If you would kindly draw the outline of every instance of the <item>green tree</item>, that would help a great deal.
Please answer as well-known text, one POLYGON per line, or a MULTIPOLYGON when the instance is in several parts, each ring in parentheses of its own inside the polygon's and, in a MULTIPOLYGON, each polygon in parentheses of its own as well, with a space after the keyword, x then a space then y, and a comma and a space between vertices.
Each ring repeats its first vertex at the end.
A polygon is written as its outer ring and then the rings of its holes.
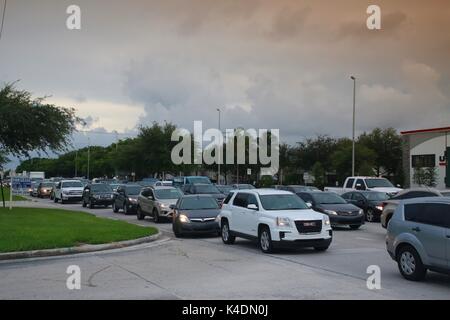
POLYGON ((315 186, 320 189, 323 189, 325 186, 325 173, 326 173, 321 163, 320 162, 316 162, 313 166, 311 172, 312 170, 312 174, 314 177, 314 186, 315 186))

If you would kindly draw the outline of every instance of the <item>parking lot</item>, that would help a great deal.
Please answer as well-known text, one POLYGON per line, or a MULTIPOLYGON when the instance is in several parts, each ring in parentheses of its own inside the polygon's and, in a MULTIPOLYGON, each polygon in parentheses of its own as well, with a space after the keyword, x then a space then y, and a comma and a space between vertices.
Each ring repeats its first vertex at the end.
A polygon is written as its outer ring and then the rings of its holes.
MULTIPOLYGON (((156 224, 164 235, 156 242, 118 250, 61 257, 32 259, 20 261, 0 262, 0 298, 25 299, 224 299, 447 299, 450 295, 450 276, 430 272, 424 282, 408 282, 399 274, 396 263, 387 255, 384 240, 386 230, 377 223, 366 223, 360 230, 336 229, 331 247, 327 252, 318 252, 308 249, 292 251, 287 250, 274 254, 263 254, 252 241, 238 239, 233 246, 225 246, 219 237, 210 236, 174 238, 170 223, 156 224), (66 286, 66 268, 71 265, 77 265, 81 267, 82 290, 68 290, 66 286), (367 266, 378 265, 381 271, 381 289, 368 290, 366 282, 368 277, 367 266)), ((81 204, 56 204, 46 199, 33 198, 32 202, 17 205, 64 208, 89 212, 99 216, 122 220, 141 225, 155 225, 149 217, 139 222, 134 214, 126 216, 121 212, 114 214, 111 208, 82 209, 81 204)))

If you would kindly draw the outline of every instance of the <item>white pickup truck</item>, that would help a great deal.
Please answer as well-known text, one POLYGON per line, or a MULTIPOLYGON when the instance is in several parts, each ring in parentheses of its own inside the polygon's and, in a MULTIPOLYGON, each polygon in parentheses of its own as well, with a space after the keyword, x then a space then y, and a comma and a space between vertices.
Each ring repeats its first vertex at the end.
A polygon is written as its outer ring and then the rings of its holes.
POLYGON ((396 194, 403 189, 394 186, 390 181, 384 178, 376 177, 356 176, 346 178, 343 188, 331 187, 325 187, 324 191, 334 192, 340 195, 350 191, 359 190, 368 190, 377 191, 385 193, 390 196, 392 196, 396 194))

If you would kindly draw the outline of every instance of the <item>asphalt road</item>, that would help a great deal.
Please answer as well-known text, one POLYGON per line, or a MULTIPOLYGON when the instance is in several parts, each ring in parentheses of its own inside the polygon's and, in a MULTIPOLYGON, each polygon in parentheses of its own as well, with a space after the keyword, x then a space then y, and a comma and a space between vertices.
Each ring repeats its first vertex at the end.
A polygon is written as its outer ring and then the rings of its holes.
MULTIPOLYGON (((396 265, 387 254, 384 242, 385 230, 377 223, 369 223, 356 231, 344 229, 335 230, 333 243, 328 251, 320 253, 308 249, 265 255, 250 241, 238 239, 235 245, 227 246, 217 237, 194 237, 179 239, 174 238, 170 223, 156 225, 163 233, 163 237, 156 242, 125 249, 71 256, 0 262, 0 299, 450 299, 450 276, 430 272, 424 282, 417 283, 404 280, 399 273, 396 265), (81 270, 81 290, 70 290, 66 288, 67 268, 71 265, 78 265, 81 270), (366 281, 369 276, 366 271, 369 265, 378 265, 381 271, 381 289, 368 290, 366 281)), ((79 210, 110 218, 124 220, 141 225, 154 225, 150 218, 139 222, 134 215, 126 216, 122 213, 113 213, 111 208, 85 209, 79 204, 69 204, 63 205, 40 199, 35 202, 28 202, 27 206, 44 206, 79 210)))

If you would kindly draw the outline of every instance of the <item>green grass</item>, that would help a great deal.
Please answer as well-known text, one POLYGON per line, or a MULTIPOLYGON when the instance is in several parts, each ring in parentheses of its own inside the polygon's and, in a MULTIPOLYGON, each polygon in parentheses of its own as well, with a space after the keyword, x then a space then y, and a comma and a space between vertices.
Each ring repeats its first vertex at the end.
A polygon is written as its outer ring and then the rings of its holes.
MULTIPOLYGON (((5 201, 9 201, 10 199, 10 188, 3 187, 3 192, 5 199, 5 201)), ((27 199, 21 196, 15 195, 13 195, 13 201, 26 201, 27 199)), ((0 201, 4 201, 3 200, 2 194, 0 189, 0 201)))
POLYGON ((151 235, 157 233, 157 229, 152 227, 143 227, 131 224, 123 221, 119 221, 103 218, 99 218, 93 215, 81 212, 53 209, 23 208, 14 208, 10 211, 7 209, 0 208, 0 252, 9 252, 70 247, 85 244, 98 244, 115 242, 139 238, 151 235))

